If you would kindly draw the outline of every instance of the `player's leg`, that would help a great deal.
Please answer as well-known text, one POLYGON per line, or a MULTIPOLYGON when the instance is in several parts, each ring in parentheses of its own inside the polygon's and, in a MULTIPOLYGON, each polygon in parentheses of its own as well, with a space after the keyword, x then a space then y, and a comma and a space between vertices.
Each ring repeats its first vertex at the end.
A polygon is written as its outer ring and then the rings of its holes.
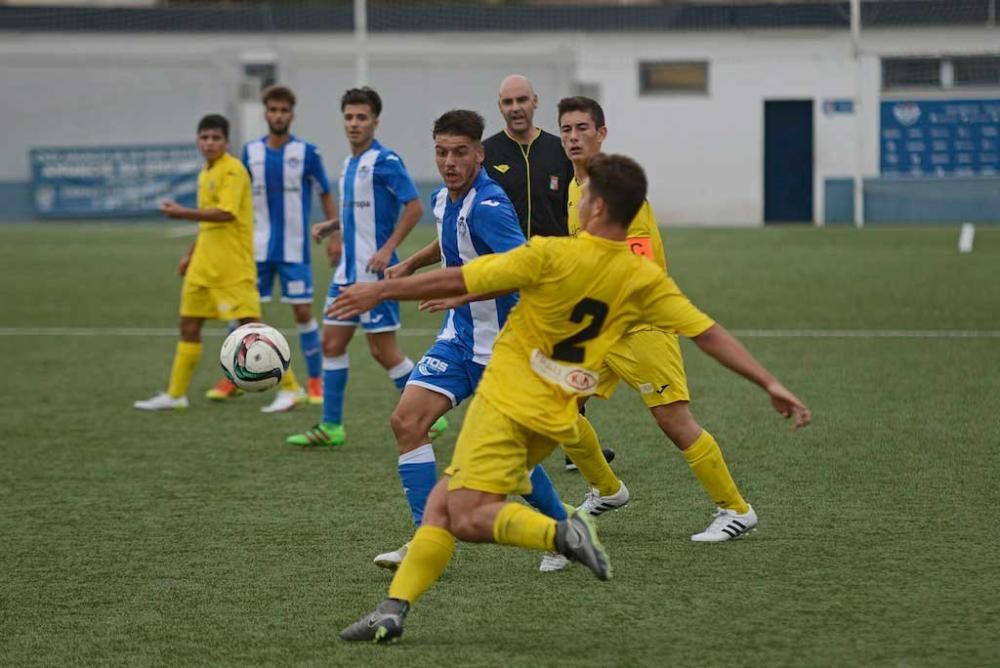
POLYGON ((308 379, 307 383, 309 404, 322 405, 322 355, 319 326, 311 311, 314 297, 311 265, 306 263, 280 263, 279 271, 282 293, 282 301, 291 305, 295 322, 299 333, 300 347, 306 366, 308 379))
POLYGON ((577 466, 580 472, 589 483, 590 489, 585 498, 577 510, 595 516, 627 505, 630 499, 630 493, 623 481, 619 479, 610 466, 603 452, 596 430, 584 415, 580 414, 577 421, 578 441, 561 444, 564 451, 577 466))
POLYGON ((346 433, 343 426, 343 411, 346 389, 349 373, 349 359, 347 348, 356 328, 353 323, 328 324, 325 320, 320 343, 323 351, 323 402, 321 422, 305 432, 288 437, 287 442, 294 445, 307 446, 330 446, 343 445, 346 440, 346 433))

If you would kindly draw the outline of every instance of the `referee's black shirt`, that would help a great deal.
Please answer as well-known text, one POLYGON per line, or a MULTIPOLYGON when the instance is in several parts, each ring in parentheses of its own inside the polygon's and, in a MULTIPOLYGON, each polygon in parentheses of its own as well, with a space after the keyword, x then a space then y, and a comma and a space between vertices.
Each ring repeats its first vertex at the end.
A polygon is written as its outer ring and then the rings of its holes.
POLYGON ((566 156, 559 138, 540 129, 538 136, 529 144, 523 145, 512 139, 503 130, 483 141, 485 152, 485 166, 490 177, 499 183, 513 203, 526 238, 537 235, 548 236, 564 236, 568 235, 567 220, 567 199, 569 180, 574 177, 572 164, 566 156))

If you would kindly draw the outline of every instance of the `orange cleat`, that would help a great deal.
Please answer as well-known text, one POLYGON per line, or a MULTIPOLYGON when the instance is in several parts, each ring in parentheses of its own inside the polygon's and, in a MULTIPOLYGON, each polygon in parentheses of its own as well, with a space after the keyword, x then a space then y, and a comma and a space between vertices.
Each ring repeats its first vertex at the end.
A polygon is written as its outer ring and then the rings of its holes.
POLYGON ((243 394, 243 391, 229 380, 223 377, 213 388, 206 392, 205 398, 216 401, 223 401, 243 394))

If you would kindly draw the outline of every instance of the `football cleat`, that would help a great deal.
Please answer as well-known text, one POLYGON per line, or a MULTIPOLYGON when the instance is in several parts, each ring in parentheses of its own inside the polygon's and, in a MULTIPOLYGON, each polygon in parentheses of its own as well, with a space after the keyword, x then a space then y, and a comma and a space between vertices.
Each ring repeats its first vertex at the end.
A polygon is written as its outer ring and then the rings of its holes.
POLYGON ((569 559, 563 555, 558 553, 549 553, 544 556, 539 566, 539 572, 554 572, 566 569, 572 564, 569 559))
MULTIPOLYGON (((616 453, 614 449, 610 448, 603 448, 602 451, 607 462, 610 463, 615 459, 616 453)), ((565 458, 565 471, 574 471, 578 470, 576 465, 567 455, 565 458)))
POLYGON ((223 378, 212 388, 205 393, 205 398, 216 401, 223 401, 243 394, 244 392, 228 379, 223 378))
POLYGON ((598 516, 608 511, 623 507, 629 503, 630 499, 630 492, 622 481, 619 489, 615 494, 608 496, 602 496, 597 489, 591 488, 581 505, 577 508, 577 512, 586 513, 592 516, 598 516))
POLYGON ((323 401, 322 378, 309 378, 307 391, 308 397, 308 404, 313 405, 322 405, 323 401))
POLYGON ((292 409, 299 403, 306 401, 306 393, 300 388, 297 390, 279 390, 271 403, 260 408, 260 412, 265 413, 273 413, 286 412, 292 409))
POLYGON ((728 509, 718 508, 714 514, 712 522, 703 532, 692 535, 691 540, 697 542, 722 542, 739 538, 754 530, 758 523, 758 518, 752 507, 748 506, 747 513, 740 514, 728 509))
POLYGON ((339 446, 344 444, 346 440, 346 434, 342 425, 320 423, 303 433, 291 435, 286 440, 289 444, 306 447, 324 447, 339 446))
POLYGON ((567 519, 557 523, 555 540, 556 550, 561 554, 588 567, 601 580, 610 580, 612 573, 611 566, 608 555, 599 541, 593 521, 587 513, 575 513, 567 519))
POLYGON ((149 399, 136 401, 133 404, 134 408, 144 411, 154 411, 181 410, 187 408, 189 404, 186 397, 173 397, 165 392, 162 392, 149 399))
POLYGON ((409 604, 402 600, 387 598, 371 613, 358 620, 341 631, 340 638, 347 641, 371 641, 376 643, 393 641, 401 636, 403 632, 403 623, 409 610, 409 604))
POLYGON ((396 550, 377 555, 374 559, 374 564, 379 567, 394 571, 398 569, 404 558, 408 550, 409 542, 396 550))

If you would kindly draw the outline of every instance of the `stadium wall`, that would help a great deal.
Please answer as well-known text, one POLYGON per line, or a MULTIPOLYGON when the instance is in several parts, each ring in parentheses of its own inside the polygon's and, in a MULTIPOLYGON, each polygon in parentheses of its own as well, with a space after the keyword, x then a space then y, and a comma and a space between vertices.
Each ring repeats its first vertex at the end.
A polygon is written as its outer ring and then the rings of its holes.
MULTIPOLYGON (((878 177, 878 114, 881 92, 880 56, 997 53, 997 31, 983 28, 873 29, 865 32, 860 59, 854 59, 849 34, 841 29, 817 28, 729 32, 581 33, 373 34, 370 41, 370 80, 386 100, 379 136, 401 153, 417 180, 426 185, 437 180, 430 147, 430 123, 439 112, 459 106, 477 109, 487 118, 489 133, 501 128, 495 102, 496 86, 505 74, 521 71, 534 81, 542 104, 535 121, 555 132, 555 101, 578 90, 598 95, 608 114, 609 136, 606 149, 635 155, 651 173, 651 200, 662 221, 689 224, 760 225, 763 217, 763 113, 765 100, 809 99, 814 101, 814 221, 826 219, 825 181, 852 175, 859 166, 867 178, 878 177), (708 89, 704 93, 641 95, 638 70, 639 61, 708 61, 708 89), (827 113, 824 100, 854 100, 853 113, 827 113)), ((237 122, 233 144, 262 130, 251 126, 253 102, 240 103, 245 63, 273 59, 280 79, 300 94, 295 132, 321 146, 330 171, 336 173, 347 149, 336 113, 340 93, 354 83, 354 41, 344 33, 143 34, 0 33, 0 77, 11 94, 0 96, 0 113, 8 130, 0 140, 0 177, 6 196, 28 186, 30 147, 162 143, 193 140, 194 126, 201 114, 221 110, 237 122)), ((978 93, 998 97, 996 90, 978 93)))

